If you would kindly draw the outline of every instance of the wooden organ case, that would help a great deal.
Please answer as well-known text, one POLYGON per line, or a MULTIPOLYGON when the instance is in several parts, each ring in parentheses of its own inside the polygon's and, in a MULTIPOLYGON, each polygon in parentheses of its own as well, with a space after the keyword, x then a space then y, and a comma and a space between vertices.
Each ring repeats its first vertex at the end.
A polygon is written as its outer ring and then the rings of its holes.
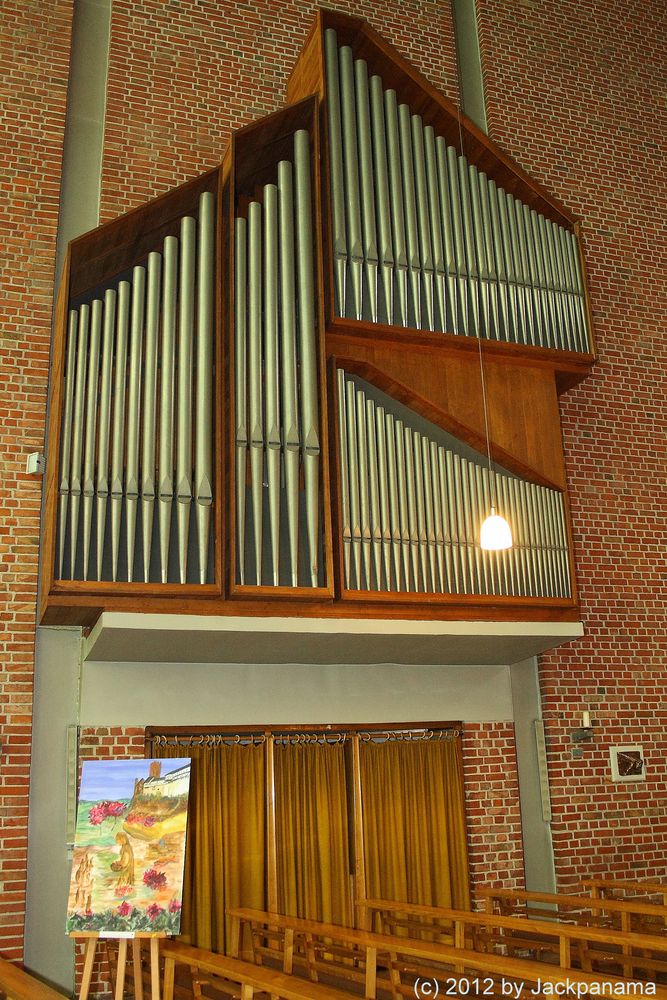
POLYGON ((320 10, 288 85, 286 108, 235 133, 221 167, 71 242, 58 299, 49 430, 41 594, 43 623, 92 625, 103 610, 207 614, 575 622, 579 615, 557 397, 588 374, 595 356, 578 222, 361 20, 320 10), (481 551, 478 528, 493 501, 513 527, 514 547, 502 552, 481 551), (491 462, 487 460, 482 373, 488 401, 491 462))

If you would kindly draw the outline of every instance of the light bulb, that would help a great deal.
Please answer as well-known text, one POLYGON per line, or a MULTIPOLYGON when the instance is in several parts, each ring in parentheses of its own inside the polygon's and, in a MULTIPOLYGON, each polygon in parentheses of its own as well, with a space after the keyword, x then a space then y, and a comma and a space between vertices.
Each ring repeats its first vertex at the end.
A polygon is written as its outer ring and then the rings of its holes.
POLYGON ((513 544, 512 532, 509 523, 501 516, 496 514, 496 509, 492 505, 490 514, 482 524, 480 532, 480 543, 482 549, 495 551, 511 548, 513 544))

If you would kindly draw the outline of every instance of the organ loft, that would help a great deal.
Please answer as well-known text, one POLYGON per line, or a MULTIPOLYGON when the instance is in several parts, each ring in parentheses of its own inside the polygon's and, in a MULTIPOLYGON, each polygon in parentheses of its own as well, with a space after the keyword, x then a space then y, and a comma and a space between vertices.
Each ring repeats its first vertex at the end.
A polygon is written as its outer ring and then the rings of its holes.
POLYGON ((558 396, 586 377, 595 359, 579 223, 362 20, 321 10, 291 76, 284 109, 235 133, 220 167, 71 243, 59 295, 50 430, 42 616, 44 623, 92 625, 104 610, 220 614, 576 622, 579 616, 558 405, 558 396), (493 507, 510 523, 514 545, 498 552, 481 548, 478 529, 493 507))

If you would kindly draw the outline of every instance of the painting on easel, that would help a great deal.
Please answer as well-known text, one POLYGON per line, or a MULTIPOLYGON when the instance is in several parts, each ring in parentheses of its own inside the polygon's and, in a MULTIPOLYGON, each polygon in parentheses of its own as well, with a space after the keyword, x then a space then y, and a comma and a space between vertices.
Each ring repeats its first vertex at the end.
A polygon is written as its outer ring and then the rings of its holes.
POLYGON ((83 762, 72 871, 68 904, 67 931, 179 933, 180 925, 191 759, 174 758, 159 760, 112 760, 83 762))

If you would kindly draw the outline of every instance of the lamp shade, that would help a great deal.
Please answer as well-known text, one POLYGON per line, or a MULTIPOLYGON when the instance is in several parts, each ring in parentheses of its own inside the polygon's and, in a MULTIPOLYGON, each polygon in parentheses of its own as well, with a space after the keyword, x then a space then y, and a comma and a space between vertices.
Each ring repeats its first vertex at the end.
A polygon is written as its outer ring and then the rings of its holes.
POLYGON ((501 516, 496 513, 495 507, 492 506, 490 514, 482 524, 480 532, 480 540, 481 548, 485 550, 492 550, 496 551, 511 548, 513 544, 512 532, 509 523, 501 516))

